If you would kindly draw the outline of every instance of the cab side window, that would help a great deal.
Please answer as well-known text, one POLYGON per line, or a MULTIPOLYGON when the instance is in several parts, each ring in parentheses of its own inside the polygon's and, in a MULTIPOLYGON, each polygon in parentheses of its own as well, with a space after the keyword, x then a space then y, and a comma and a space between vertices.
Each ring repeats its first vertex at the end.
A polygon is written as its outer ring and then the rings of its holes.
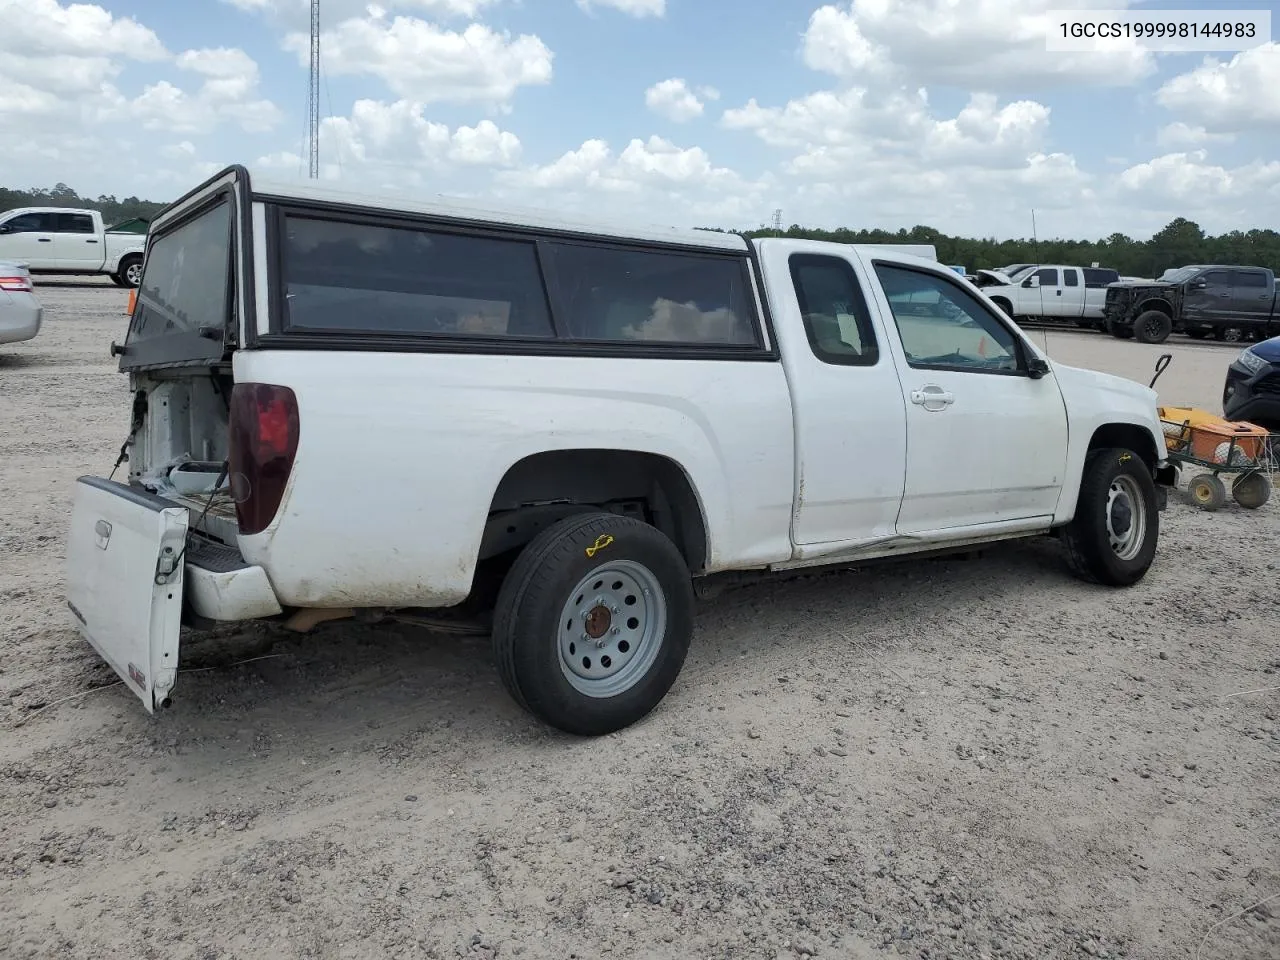
POLYGON ((837 365, 872 366, 878 362, 879 352, 867 305, 850 262, 841 258, 825 255, 795 254, 789 260, 790 272, 808 340, 816 357, 824 362, 837 365))
POLYGON ((1010 373, 1020 370, 1020 352, 1016 338, 980 301, 956 282, 935 273, 877 261, 875 270, 887 297, 909 364, 916 368, 961 370, 969 372, 1010 373))

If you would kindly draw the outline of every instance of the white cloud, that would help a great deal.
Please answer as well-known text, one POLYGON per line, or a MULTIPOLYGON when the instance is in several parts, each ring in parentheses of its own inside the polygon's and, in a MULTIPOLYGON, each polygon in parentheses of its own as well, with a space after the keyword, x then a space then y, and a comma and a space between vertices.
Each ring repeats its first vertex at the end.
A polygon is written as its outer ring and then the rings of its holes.
POLYGON ((1180 121, 1177 121, 1166 125, 1157 132, 1157 142, 1160 146, 1175 147, 1197 146, 1212 142, 1229 142, 1235 139, 1233 134, 1226 134, 1212 133, 1202 126, 1193 126, 1180 121))
MULTIPOLYGON (((910 78, 912 83, 954 84, 970 90, 1003 92, 1050 85, 1131 85, 1154 71, 1154 57, 1136 46, 1120 50, 1046 54, 1045 42, 1052 9, 1097 6, 1089 0, 904 0, 853 0, 844 4, 827 4, 813 12, 803 38, 803 58, 809 67, 851 81, 910 78)), ((1112 0, 1111 7, 1125 7, 1128 0, 1112 0)))
MULTIPOLYGON (((320 154, 327 176, 370 178, 385 184, 414 185, 439 182, 440 178, 451 176, 467 168, 514 167, 521 157, 521 143, 516 136, 486 119, 473 126, 461 126, 451 130, 448 125, 426 119, 423 104, 403 100, 390 103, 365 99, 355 102, 350 116, 325 118, 321 124, 320 154)), ((286 151, 260 158, 261 166, 293 170, 303 162, 294 154, 286 151)))
MULTIPOLYGON (((672 78, 660 82, 652 86, 646 91, 645 98, 646 105, 651 111, 676 122, 684 122, 702 115, 704 111, 704 103, 688 87, 685 80, 681 78, 672 78)), ((703 88, 702 93, 710 99, 718 98, 718 92, 711 88, 703 88)))
MULTIPOLYGON (((393 10, 420 11, 435 16, 449 16, 474 18, 488 8, 503 0, 383 0, 374 4, 366 0, 326 0, 322 5, 322 17, 326 20, 342 20, 368 13, 376 19, 380 16, 377 11, 393 10)), ((221 0, 245 12, 277 16, 290 23, 309 22, 310 0, 221 0)))
MULTIPOLYGON (((390 21, 372 18, 346 20, 322 34, 325 71, 330 75, 371 75, 379 77, 399 97, 421 103, 445 101, 506 104, 520 86, 545 84, 551 81, 553 54, 536 35, 521 35, 515 38, 475 22, 459 33, 419 19, 399 16, 390 21)), ((297 53, 304 64, 309 58, 309 37, 296 32, 285 39, 286 48, 297 53)))
POLYGON ((1171 79, 1160 88, 1156 96, 1161 105, 1180 114, 1210 132, 1223 133, 1243 133, 1260 129, 1280 127, 1280 98, 1276 93, 1280 88, 1280 43, 1268 44, 1241 52, 1225 63, 1210 57, 1200 67, 1171 79))
POLYGON ((119 56, 140 61, 163 60, 167 55, 156 34, 133 19, 113 15, 100 5, 77 3, 63 6, 55 0, 0 0, 0 52, 22 52, 30 56, 69 54, 92 57, 119 56))
POLYGON ((577 0, 578 6, 585 11, 598 7, 610 8, 615 9, 633 17, 640 18, 651 16, 660 18, 665 16, 666 0, 577 0))

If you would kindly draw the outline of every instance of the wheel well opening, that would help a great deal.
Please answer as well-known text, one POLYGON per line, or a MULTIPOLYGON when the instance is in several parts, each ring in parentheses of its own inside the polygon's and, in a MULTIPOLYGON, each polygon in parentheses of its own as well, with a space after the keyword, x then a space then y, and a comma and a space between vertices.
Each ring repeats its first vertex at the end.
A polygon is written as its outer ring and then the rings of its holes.
POLYGON ((1159 459, 1157 450, 1150 434, 1146 429, 1132 424, 1105 424, 1097 429, 1092 436, 1088 447, 1090 451, 1101 448, 1118 447, 1132 450, 1140 456, 1150 469, 1154 470, 1159 459))
POLYGON ((538 453, 513 464, 497 486, 490 508, 478 559, 482 561, 502 555, 513 555, 547 526, 580 511, 601 510, 631 516, 651 524, 670 538, 682 554, 691 572, 696 574, 706 567, 708 546, 705 520, 694 488, 683 469, 673 461, 660 455, 624 450, 576 449, 538 453))
POLYGON ((1159 299, 1154 300, 1148 300, 1141 303, 1135 312, 1139 314, 1145 312, 1153 310, 1160 312, 1172 318, 1173 314, 1173 308, 1167 301, 1159 299))

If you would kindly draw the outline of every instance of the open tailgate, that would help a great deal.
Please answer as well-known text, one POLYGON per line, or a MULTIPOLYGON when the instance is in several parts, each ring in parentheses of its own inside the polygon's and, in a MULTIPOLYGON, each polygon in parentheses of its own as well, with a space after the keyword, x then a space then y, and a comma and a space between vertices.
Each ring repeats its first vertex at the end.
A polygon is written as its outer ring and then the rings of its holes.
POLYGON ((189 522, 188 509, 142 490, 96 476, 78 478, 67 544, 67 602, 82 634, 142 701, 148 712, 166 703, 176 677, 184 583, 183 553, 189 522))

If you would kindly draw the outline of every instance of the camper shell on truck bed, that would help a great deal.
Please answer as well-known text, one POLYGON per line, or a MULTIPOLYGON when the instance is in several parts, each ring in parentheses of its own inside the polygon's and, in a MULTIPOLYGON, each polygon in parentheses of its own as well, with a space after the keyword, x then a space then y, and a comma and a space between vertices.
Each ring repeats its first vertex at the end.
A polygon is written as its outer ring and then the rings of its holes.
POLYGON ((233 166, 162 211, 150 225, 143 277, 126 337, 113 346, 134 393, 121 417, 127 477, 81 477, 69 523, 68 604, 76 624, 150 710, 170 702, 177 675, 179 626, 271 618, 301 629, 327 618, 473 614, 492 637, 496 667, 512 697, 546 722, 577 733, 603 733, 636 721, 660 701, 679 673, 693 633, 693 583, 952 550, 1016 537, 1058 535, 1077 574, 1115 587, 1136 583, 1152 564, 1169 470, 1153 392, 1140 384, 1051 362, 989 299, 942 264, 884 248, 629 225, 571 223, 554 214, 349 193, 309 184, 271 184, 233 166))

